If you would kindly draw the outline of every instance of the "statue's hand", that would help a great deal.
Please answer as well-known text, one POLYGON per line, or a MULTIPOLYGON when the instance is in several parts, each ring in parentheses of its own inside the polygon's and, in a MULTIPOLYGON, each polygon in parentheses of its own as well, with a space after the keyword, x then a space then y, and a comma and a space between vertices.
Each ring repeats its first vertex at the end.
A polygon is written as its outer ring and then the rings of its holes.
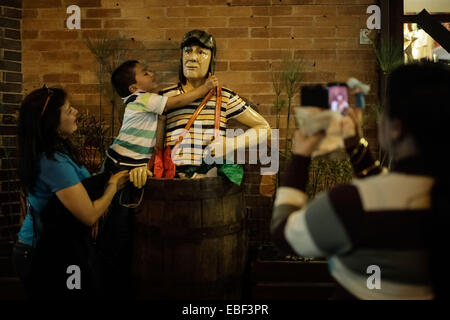
POLYGON ((219 82, 216 76, 209 73, 209 75, 205 83, 206 88, 209 90, 214 88, 218 86, 219 84, 219 82))
POLYGON ((130 180, 136 188, 141 188, 146 184, 147 176, 152 176, 152 173, 148 170, 146 165, 144 166, 138 167, 131 170, 130 169, 129 177, 130 175, 130 180))

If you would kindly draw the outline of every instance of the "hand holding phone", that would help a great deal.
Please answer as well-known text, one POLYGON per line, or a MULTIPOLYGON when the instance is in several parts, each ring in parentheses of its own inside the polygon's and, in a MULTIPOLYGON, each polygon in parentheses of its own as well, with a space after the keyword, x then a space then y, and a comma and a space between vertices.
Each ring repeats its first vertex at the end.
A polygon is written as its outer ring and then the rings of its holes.
POLYGON ((327 85, 328 95, 328 102, 331 110, 337 112, 344 115, 349 107, 348 100, 348 91, 346 83, 330 83, 327 85))

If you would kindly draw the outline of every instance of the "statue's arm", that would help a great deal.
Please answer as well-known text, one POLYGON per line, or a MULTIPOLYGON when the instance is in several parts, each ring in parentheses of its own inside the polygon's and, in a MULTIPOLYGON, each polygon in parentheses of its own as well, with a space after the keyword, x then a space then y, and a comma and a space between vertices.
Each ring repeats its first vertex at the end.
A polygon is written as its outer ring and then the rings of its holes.
POLYGON ((269 123, 257 112, 253 109, 251 107, 247 106, 246 110, 241 113, 237 116, 233 118, 240 123, 250 128, 244 132, 244 134, 231 138, 225 138, 224 145, 224 152, 226 149, 226 145, 231 143, 230 139, 234 139, 232 145, 234 146, 233 149, 253 147, 257 145, 263 141, 269 141, 271 134, 271 129, 269 123))

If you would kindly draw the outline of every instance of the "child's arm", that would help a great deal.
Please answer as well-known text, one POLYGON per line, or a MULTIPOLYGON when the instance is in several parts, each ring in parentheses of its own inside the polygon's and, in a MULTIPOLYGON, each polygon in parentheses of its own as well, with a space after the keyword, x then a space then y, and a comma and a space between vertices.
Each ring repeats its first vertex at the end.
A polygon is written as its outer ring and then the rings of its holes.
POLYGON ((218 86, 218 80, 216 76, 210 75, 206 81, 203 85, 189 92, 173 97, 169 97, 166 103, 165 109, 163 110, 168 110, 180 107, 189 104, 197 99, 201 98, 207 94, 210 90, 218 86))

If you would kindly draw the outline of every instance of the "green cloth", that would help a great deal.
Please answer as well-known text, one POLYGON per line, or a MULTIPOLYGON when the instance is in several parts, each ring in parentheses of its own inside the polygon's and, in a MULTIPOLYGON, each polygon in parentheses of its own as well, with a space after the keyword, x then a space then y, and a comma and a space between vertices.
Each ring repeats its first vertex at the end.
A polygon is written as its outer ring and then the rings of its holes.
POLYGON ((202 174, 206 174, 210 170, 215 167, 217 168, 218 175, 225 177, 232 182, 240 186, 242 182, 244 173, 243 167, 237 164, 226 164, 228 163, 220 164, 215 164, 209 165, 203 162, 200 166, 183 166, 177 167, 177 172, 181 172, 185 174, 190 178, 196 173, 202 174))

